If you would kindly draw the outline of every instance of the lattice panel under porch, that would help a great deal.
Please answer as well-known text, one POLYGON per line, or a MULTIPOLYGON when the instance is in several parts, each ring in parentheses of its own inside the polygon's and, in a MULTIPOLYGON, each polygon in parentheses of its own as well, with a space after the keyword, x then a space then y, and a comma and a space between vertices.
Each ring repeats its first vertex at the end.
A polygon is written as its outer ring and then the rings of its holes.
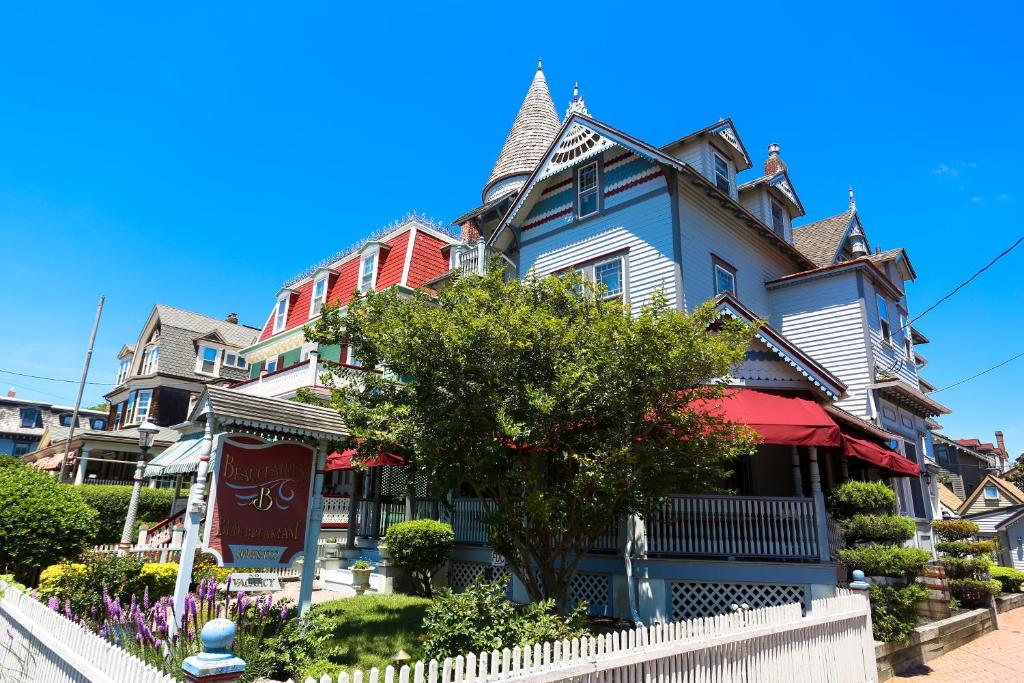
POLYGON ((507 579, 508 584, 505 595, 511 595, 511 571, 506 567, 497 567, 484 563, 458 560, 454 560, 449 563, 448 578, 449 586, 453 592, 460 593, 473 583, 478 575, 482 573, 485 581, 493 581, 499 578, 507 579))
POLYGON ((610 578, 607 574, 577 573, 572 580, 570 588, 570 605, 574 607, 585 601, 588 606, 588 612, 592 614, 611 615, 610 578))
POLYGON ((687 582, 673 582, 671 594, 672 621, 676 621, 699 617, 713 616, 730 612, 733 605, 745 604, 752 608, 782 605, 797 602, 803 602, 805 591, 804 586, 780 584, 747 584, 687 582))

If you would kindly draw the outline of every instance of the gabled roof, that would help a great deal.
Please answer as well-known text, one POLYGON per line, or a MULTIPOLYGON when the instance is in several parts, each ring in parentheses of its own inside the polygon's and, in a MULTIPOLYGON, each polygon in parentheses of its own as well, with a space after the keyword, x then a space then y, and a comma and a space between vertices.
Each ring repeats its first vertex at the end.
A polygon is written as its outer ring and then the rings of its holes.
POLYGON ((730 118, 724 118, 713 124, 692 133, 688 134, 661 147, 665 151, 675 146, 682 145, 701 137, 714 136, 719 138, 726 143, 724 147, 732 159, 738 172, 751 168, 753 164, 730 118))
POLYGON ((805 211, 786 170, 782 170, 771 176, 764 175, 742 184, 736 188, 739 193, 765 185, 775 190, 795 210, 794 216, 805 216, 805 211))
POLYGON ((291 434, 335 441, 346 438, 350 434, 337 410, 317 405, 311 405, 283 399, 257 396, 211 385, 209 385, 196 403, 189 418, 190 422, 205 421, 210 413, 214 415, 218 425, 236 425, 287 434, 291 434))
POLYGON ((819 267, 829 266, 833 264, 853 221, 857 215, 854 208, 840 214, 802 226, 794 228, 793 233, 794 244, 797 248, 819 267))
POLYGON ((156 304, 155 310, 159 316, 161 325, 174 327, 196 333, 205 334, 217 332, 227 345, 242 347, 250 344, 259 332, 258 328, 242 325, 164 305, 156 304))
POLYGON ((1024 491, 1021 491, 1017 486, 1010 482, 990 474, 982 480, 971 494, 966 499, 958 510, 962 514, 967 511, 982 493, 986 486, 993 485, 1000 489, 1005 495, 1017 504, 1024 504, 1024 491))
POLYGON ((540 160, 560 129, 560 120, 557 114, 539 61, 533 80, 482 193, 482 201, 487 202, 495 197, 488 197, 489 190, 500 181, 517 176, 528 176, 540 160))
POLYGON ((943 484, 939 484, 939 502, 952 512, 957 513, 963 503, 963 502, 953 491, 943 484))
POLYGON ((799 372, 818 390, 834 401, 839 399, 846 393, 846 385, 815 361, 805 354, 796 346, 768 324, 762 321, 751 311, 729 295, 718 295, 716 309, 720 314, 729 316, 750 324, 761 322, 761 327, 757 330, 756 337, 781 359, 799 372))

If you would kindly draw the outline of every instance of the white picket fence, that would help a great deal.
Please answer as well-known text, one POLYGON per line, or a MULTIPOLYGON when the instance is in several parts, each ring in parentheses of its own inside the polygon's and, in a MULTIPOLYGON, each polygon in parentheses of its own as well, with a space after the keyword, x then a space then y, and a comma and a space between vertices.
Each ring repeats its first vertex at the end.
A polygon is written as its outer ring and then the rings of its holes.
POLYGON ((0 583, 0 589, 3 593, 0 604, 0 681, 16 683, 42 682, 51 683, 173 683, 176 679, 153 668, 127 652, 83 628, 13 587, 0 583))
POLYGON ((763 608, 584 638, 449 658, 384 670, 342 672, 336 677, 306 678, 306 683, 397 683, 414 683, 553 683, 560 680, 580 683, 860 683, 878 681, 867 596, 842 590, 837 597, 814 600, 806 617, 799 604, 763 608))

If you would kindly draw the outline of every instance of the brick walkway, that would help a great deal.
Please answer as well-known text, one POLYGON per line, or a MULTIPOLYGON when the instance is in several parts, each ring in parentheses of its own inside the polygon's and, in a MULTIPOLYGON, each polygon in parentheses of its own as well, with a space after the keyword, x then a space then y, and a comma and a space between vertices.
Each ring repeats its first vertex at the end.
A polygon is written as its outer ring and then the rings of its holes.
POLYGON ((1007 683, 1024 680, 1024 609, 1018 609, 1000 615, 1000 630, 989 633, 945 655, 928 662, 920 668, 891 679, 898 681, 913 681, 917 683, 1007 683))

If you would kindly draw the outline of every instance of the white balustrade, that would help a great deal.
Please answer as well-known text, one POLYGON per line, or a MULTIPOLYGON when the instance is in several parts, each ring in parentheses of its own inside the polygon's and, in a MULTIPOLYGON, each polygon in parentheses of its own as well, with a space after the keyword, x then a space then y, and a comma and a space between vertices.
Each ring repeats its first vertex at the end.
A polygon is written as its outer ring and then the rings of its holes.
POLYGON ((819 560, 814 503, 812 499, 738 496, 677 495, 670 497, 658 512, 646 522, 648 550, 652 554, 810 560, 819 560))
POLYGON ((269 373, 234 386, 235 390, 248 394, 267 397, 275 397, 293 393, 299 389, 312 386, 320 383, 320 379, 327 370, 322 363, 318 363, 314 371, 308 359, 293 366, 273 373, 269 373))
POLYGON ((325 496, 322 524, 326 526, 347 526, 349 519, 351 504, 351 499, 347 497, 325 496))

